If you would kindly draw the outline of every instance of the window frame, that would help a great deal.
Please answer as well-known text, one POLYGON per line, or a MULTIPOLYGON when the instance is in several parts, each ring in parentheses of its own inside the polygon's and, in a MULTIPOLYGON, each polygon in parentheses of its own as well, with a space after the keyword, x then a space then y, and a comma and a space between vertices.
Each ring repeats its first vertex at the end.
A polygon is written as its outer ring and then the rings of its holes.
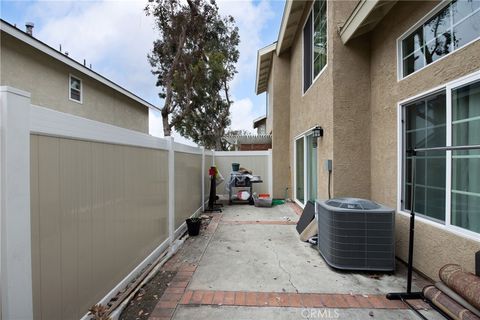
POLYGON ((304 196, 303 201, 306 202, 305 200, 306 192, 306 169, 305 165, 306 143, 306 138, 305 134, 298 135, 300 136, 295 137, 293 142, 294 146, 293 151, 294 149, 294 171, 294 187, 293 198, 295 202, 298 205, 302 208, 306 207, 306 203, 303 203, 297 199, 297 161, 298 163, 297 154, 297 141, 301 139, 303 139, 303 149, 304 147, 303 154, 303 185, 304 183, 303 189, 304 193, 303 198, 304 196))
POLYGON ((83 80, 75 75, 69 74, 68 83, 68 88, 69 86, 68 93, 69 100, 80 104, 83 104, 83 80), (72 88, 71 81, 72 83, 72 78, 76 80, 80 81, 80 100, 73 99, 71 95, 71 91, 72 89, 77 90, 74 88, 72 88))
POLYGON ((302 97, 306 95, 308 91, 312 88, 317 79, 321 76, 326 69, 328 65, 328 49, 329 45, 328 36, 328 0, 313 0, 310 9, 302 26, 302 45, 301 43, 302 51, 302 62, 301 60, 302 68, 302 76, 301 80, 302 84, 302 97), (316 1, 323 1, 325 6, 325 15, 327 20, 325 25, 326 39, 326 48, 327 52, 326 57, 326 62, 323 68, 319 72, 317 76, 314 76, 314 48, 313 44, 314 28, 314 18, 313 14, 314 6, 316 1), (311 58, 311 67, 312 79, 309 87, 305 91, 305 83, 304 79, 305 73, 305 67, 304 60, 305 56, 304 51, 305 47, 304 40, 304 30, 310 16, 312 18, 311 37, 312 35, 311 58))
MULTIPOLYGON (((402 174, 401 179, 402 179, 400 192, 402 201, 400 208, 405 212, 411 212, 403 207, 407 206, 402 200, 407 197, 406 190, 406 184, 405 179, 406 175, 407 165, 406 153, 404 153, 404 150, 407 150, 407 140, 406 136, 407 132, 406 123, 406 110, 409 105, 413 103, 418 102, 439 94, 444 93, 445 95, 445 99, 448 99, 446 93, 446 89, 443 87, 437 90, 434 90, 421 96, 417 97, 406 102, 401 105, 401 117, 402 151, 401 158, 402 156, 402 174)), ((442 224, 446 224, 446 216, 445 221, 441 220, 435 218, 422 213, 416 212, 416 216, 417 215, 429 220, 442 224)), ((445 136, 446 134, 445 146, 449 145, 448 135, 448 131, 449 127, 448 119, 446 116, 445 121, 445 136)), ((447 175, 446 173, 445 188, 445 195, 448 191, 447 186, 447 175)), ((425 192, 430 188, 428 184, 423 185, 425 192)), ((445 215, 447 211, 447 201, 445 201, 445 215)), ((448 112, 446 104, 445 106, 445 112, 448 112)), ((417 167, 416 172, 417 177, 419 171, 417 167)), ((445 161, 448 162, 448 157, 446 157, 445 161)), ((449 170, 445 167, 446 172, 449 170)), ((420 186, 418 183, 415 185, 420 186)), ((451 124, 450 127, 451 130, 451 124)))
MULTIPOLYGON (((404 188, 405 166, 404 155, 405 145, 405 106, 415 101, 445 90, 446 100, 446 146, 452 146, 452 91, 466 85, 480 81, 480 70, 466 76, 449 82, 408 98, 397 103, 397 213, 410 217, 410 211, 403 209, 404 188)), ((440 221, 421 214, 416 213, 416 219, 425 223, 475 241, 480 241, 480 234, 451 224, 452 175, 452 151, 446 151, 446 162, 445 207, 445 221, 440 221)))
POLYGON ((439 61, 440 61, 461 49, 466 47, 470 45, 479 40, 480 40, 480 36, 474 39, 460 47, 455 49, 453 46, 452 50, 447 54, 430 63, 425 65, 421 68, 407 75, 404 75, 403 64, 403 40, 404 40, 413 33, 421 26, 438 13, 452 2, 454 0, 442 0, 441 2, 419 20, 397 39, 397 82, 406 79, 411 76, 423 70, 439 61))

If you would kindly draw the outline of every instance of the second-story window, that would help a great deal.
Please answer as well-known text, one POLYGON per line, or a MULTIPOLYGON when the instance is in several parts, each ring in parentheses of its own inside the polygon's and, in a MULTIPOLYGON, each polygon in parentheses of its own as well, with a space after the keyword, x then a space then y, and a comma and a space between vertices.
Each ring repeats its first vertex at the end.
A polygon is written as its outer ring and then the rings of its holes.
POLYGON ((69 81, 69 96, 70 100, 72 100, 76 102, 82 103, 82 80, 71 75, 70 74, 69 81))
POLYGON ((401 39, 401 78, 409 75, 436 61, 446 55, 480 38, 480 0, 455 0, 450 2, 446 2, 441 9, 435 9, 433 16, 429 14, 427 19, 420 21, 420 25, 411 32, 401 39))
POLYGON ((327 61, 327 28, 326 5, 326 0, 315 0, 311 12, 308 17, 303 30, 303 92, 306 92, 326 65, 327 61))

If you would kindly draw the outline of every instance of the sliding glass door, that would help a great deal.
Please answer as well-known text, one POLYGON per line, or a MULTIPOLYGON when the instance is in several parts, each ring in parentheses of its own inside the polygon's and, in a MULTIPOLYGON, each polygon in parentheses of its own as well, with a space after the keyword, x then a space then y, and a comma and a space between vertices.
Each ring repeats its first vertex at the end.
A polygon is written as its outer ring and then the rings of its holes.
POLYGON ((295 199, 302 204, 305 204, 305 178, 304 180, 305 170, 304 162, 305 158, 304 156, 305 152, 304 144, 304 138, 302 137, 297 139, 295 143, 295 167, 296 165, 295 172, 295 199))
POLYGON ((311 200, 315 200, 317 196, 317 150, 314 144, 315 141, 312 134, 308 134, 308 133, 298 138, 295 142, 295 192, 294 196, 296 201, 301 205, 305 205, 306 201, 311 200))

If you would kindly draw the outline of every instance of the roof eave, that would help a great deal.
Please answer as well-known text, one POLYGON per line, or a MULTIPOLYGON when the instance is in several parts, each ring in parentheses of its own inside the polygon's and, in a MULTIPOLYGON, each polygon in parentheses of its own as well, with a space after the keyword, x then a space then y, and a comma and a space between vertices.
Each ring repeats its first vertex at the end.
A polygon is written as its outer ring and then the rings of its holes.
POLYGON ((305 5, 309 2, 308 1, 300 0, 287 0, 285 4, 283 15, 277 42, 277 55, 279 55, 287 50, 291 47, 293 39, 295 35, 304 12, 305 5))
POLYGON ((253 120, 253 128, 255 129, 260 125, 259 123, 263 121, 266 121, 267 117, 266 115, 264 116, 262 116, 257 118, 253 120))
POLYGON ((262 93, 267 90, 269 76, 273 58, 273 54, 276 49, 276 43, 274 43, 259 50, 258 49, 257 56, 257 67, 256 72, 255 91, 257 95, 262 93))
POLYGON ((340 34, 342 41, 345 45, 350 40, 374 29, 375 27, 395 4, 398 0, 361 0, 357 5, 341 29, 340 34))

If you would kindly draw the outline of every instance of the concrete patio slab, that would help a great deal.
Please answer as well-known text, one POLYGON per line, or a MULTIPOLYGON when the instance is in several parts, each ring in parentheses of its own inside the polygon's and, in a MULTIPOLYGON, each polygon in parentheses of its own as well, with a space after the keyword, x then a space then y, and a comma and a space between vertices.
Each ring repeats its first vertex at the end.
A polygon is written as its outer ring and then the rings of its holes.
MULTIPOLYGON (((195 319, 204 320, 202 319, 215 320, 237 319, 246 320, 290 320, 313 319, 328 319, 351 320, 370 320, 374 319, 385 320, 405 320, 416 319, 414 312, 410 310, 389 310, 377 309, 373 310, 365 309, 360 309, 310 308, 280 308, 260 307, 216 306, 182 306, 178 307, 173 319, 176 320, 195 319)), ((443 318, 429 310, 425 315, 431 320, 441 320, 443 318)))
MULTIPOLYGON (((405 266, 398 262, 395 274, 356 272, 344 272, 330 268, 321 257, 316 248, 299 240, 294 221, 299 218, 290 204, 267 208, 257 208, 241 205, 225 206, 223 213, 212 214, 212 221, 202 231, 200 236, 187 239, 183 248, 165 264, 164 269, 177 273, 150 315, 150 320, 185 319, 215 320, 232 319, 276 319, 343 319, 347 320, 366 319, 416 319, 415 313, 407 308, 403 302, 386 300, 385 293, 405 291, 405 266)), ((421 300, 414 300, 413 305, 430 319, 435 320, 443 318, 421 300)), ((415 273, 413 290, 418 290, 428 283, 415 273)))
POLYGON ((222 219, 224 221, 255 221, 259 220, 266 221, 286 221, 288 217, 289 221, 297 221, 299 217, 288 205, 281 205, 275 206, 271 208, 259 207, 249 205, 245 205, 240 205, 226 206, 224 212, 222 219))
POLYGON ((341 272, 328 267, 316 249, 310 245, 299 241, 294 225, 266 225, 262 224, 234 225, 220 224, 205 253, 189 286, 191 290, 257 291, 299 292, 306 293, 347 293, 376 294, 401 291, 405 291, 405 267, 399 263, 396 274, 374 274, 351 272, 341 272))

